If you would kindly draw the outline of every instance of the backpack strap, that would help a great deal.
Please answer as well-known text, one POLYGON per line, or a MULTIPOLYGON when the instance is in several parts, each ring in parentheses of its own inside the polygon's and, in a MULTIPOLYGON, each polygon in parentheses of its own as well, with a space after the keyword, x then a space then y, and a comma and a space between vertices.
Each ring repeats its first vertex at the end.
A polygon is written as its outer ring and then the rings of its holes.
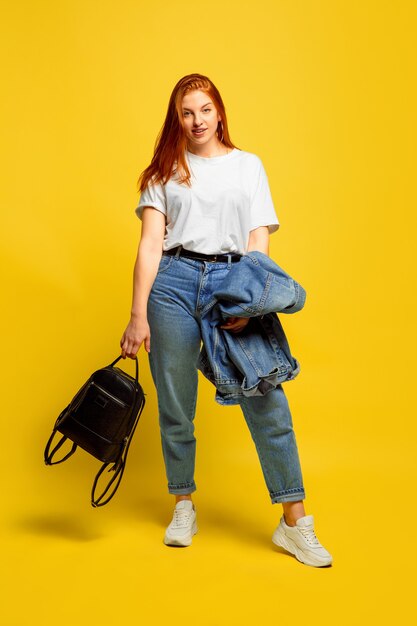
POLYGON ((118 459, 114 462, 112 467, 108 470, 109 472, 114 471, 115 473, 100 496, 96 497, 95 492, 100 476, 111 463, 108 462, 103 464, 103 465, 97 474, 94 481, 91 494, 91 503, 94 508, 107 504, 115 494, 119 486, 125 469, 127 456, 130 444, 141 414, 145 405, 145 397, 143 397, 135 422, 129 437, 125 438, 123 449, 118 459), (101 501, 117 478, 117 481, 111 494, 102 503, 101 501))
POLYGON ((53 439, 57 431, 54 430, 51 435, 46 446, 44 453, 44 460, 46 465, 52 465, 61 463, 70 457, 76 451, 77 445, 76 443, 73 443, 71 450, 64 457, 58 461, 52 461, 52 459, 55 454, 61 447, 68 438, 63 435, 57 444, 53 449, 50 454, 50 447, 53 439))
POLYGON ((50 453, 50 448, 53 440, 57 432, 57 428, 60 422, 61 418, 67 409, 68 407, 63 410, 59 416, 56 421, 51 435, 49 439, 45 448, 44 455, 44 460, 46 465, 51 465, 58 464, 64 461, 70 457, 76 450, 77 444, 74 442, 70 451, 61 460, 53 462, 52 459, 56 452, 61 448, 64 443, 68 438, 64 434, 50 453))
MULTIPOLYGON (((136 367, 135 376, 136 381, 137 385, 139 382, 138 375, 139 373, 138 358, 136 355, 135 360, 136 367)), ((115 359, 109 366, 109 367, 113 367, 122 357, 122 355, 121 355, 115 359)))

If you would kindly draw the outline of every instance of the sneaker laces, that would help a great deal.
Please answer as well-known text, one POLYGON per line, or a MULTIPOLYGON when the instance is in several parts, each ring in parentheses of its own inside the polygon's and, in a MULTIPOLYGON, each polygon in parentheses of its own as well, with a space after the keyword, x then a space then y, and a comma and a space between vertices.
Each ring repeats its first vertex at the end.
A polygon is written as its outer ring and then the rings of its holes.
POLYGON ((309 545, 321 545, 315 533, 313 526, 297 526, 298 529, 306 540, 309 545))
POLYGON ((171 528, 182 528, 186 527, 189 523, 192 511, 184 510, 186 509, 174 509, 173 519, 171 523, 171 528))

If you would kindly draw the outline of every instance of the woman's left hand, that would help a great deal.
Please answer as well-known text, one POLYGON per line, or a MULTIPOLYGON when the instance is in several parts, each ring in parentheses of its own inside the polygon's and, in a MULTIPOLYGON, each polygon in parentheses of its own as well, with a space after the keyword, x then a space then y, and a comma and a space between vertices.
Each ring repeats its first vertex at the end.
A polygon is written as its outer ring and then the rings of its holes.
POLYGON ((240 332, 248 323, 250 318, 229 317, 226 323, 219 327, 228 330, 234 333, 240 332))

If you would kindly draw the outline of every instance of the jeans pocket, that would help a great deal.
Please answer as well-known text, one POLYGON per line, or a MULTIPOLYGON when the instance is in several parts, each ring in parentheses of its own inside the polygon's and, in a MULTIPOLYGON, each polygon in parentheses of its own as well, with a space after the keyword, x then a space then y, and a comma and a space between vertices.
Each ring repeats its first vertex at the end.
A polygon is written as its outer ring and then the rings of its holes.
POLYGON ((163 272, 167 270, 170 266, 175 256, 171 255, 162 255, 160 260, 158 269, 157 274, 158 275, 163 272))

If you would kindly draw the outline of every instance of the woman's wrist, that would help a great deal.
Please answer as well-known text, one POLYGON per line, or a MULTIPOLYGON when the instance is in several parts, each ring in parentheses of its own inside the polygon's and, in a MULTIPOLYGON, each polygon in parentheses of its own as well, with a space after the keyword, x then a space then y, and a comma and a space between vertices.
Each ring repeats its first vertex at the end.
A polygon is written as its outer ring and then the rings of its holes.
POLYGON ((136 323, 142 321, 147 321, 147 311, 137 310, 132 310, 131 313, 131 320, 136 323))

